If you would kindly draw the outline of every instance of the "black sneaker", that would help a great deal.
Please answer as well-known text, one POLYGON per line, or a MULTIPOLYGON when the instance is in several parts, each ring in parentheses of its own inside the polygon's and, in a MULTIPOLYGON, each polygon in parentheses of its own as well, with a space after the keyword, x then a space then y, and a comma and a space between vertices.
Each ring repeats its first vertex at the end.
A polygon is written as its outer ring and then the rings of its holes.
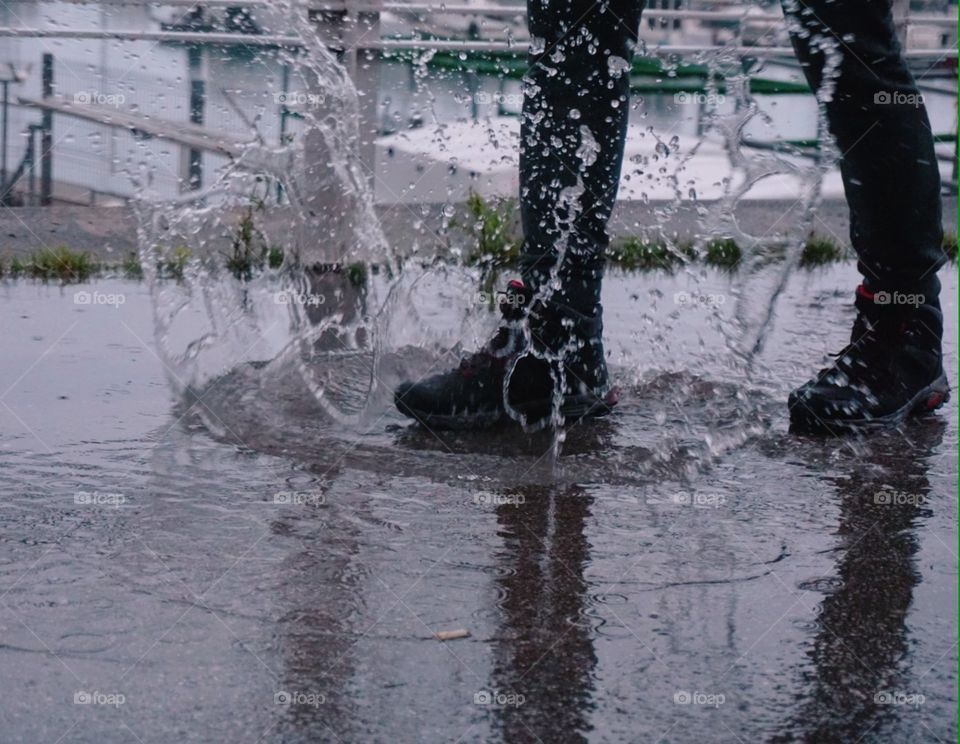
POLYGON ((899 304, 898 299, 910 299, 901 293, 871 293, 862 285, 857 288, 856 304, 858 315, 854 325, 850 344, 837 354, 836 364, 790 394, 788 403, 792 425, 800 429, 829 431, 897 425, 912 414, 923 414, 937 409, 949 399, 949 386, 942 365, 942 312, 932 305, 899 304))
POLYGON ((490 426, 505 418, 518 420, 526 426, 536 428, 549 424, 554 406, 554 394, 563 379, 563 396, 559 411, 565 422, 608 414, 619 398, 619 391, 610 388, 601 339, 602 324, 599 306, 592 319, 554 302, 532 304, 533 292, 519 280, 512 280, 506 291, 498 294, 498 302, 503 318, 501 326, 491 341, 481 350, 461 360, 459 367, 416 383, 405 382, 395 390, 395 403, 400 412, 430 428, 469 429, 490 426))

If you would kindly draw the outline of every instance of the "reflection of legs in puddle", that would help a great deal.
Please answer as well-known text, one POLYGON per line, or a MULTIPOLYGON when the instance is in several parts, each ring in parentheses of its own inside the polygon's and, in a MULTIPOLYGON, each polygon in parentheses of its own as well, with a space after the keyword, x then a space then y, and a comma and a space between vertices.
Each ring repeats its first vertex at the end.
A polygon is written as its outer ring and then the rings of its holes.
MULTIPOLYGON (((923 694, 923 690, 903 689, 913 675, 903 666, 908 650, 906 618, 918 577, 914 556, 919 547, 914 530, 917 520, 928 516, 930 484, 927 477, 931 454, 940 446, 946 424, 940 419, 912 424, 903 436, 892 434, 863 440, 868 452, 863 462, 850 473, 834 480, 840 508, 838 574, 839 588, 823 599, 810 655, 809 689, 795 719, 790 722, 784 741, 859 741, 871 733, 871 740, 901 740, 883 729, 899 715, 915 715, 917 709, 908 705, 889 705, 903 695, 923 694)), ((913 717, 906 728, 915 733, 919 728, 913 717)))
MULTIPOLYGON (((299 540, 304 550, 293 551, 277 573, 274 585, 278 654, 281 667, 276 674, 274 695, 276 728, 271 732, 283 740, 326 740, 351 730, 359 714, 358 700, 348 692, 357 667, 357 641, 362 632, 349 621, 358 611, 364 591, 364 572, 358 566, 356 555, 361 535, 355 524, 337 517, 333 510, 315 511, 307 502, 277 517, 271 524, 272 535, 299 540)), ((323 471, 323 481, 329 484, 338 478, 339 472, 323 471)), ((264 734, 264 741, 274 738, 264 734)))
POLYGON ((948 398, 948 388, 941 362, 942 315, 938 298, 940 287, 936 272, 946 259, 942 246, 940 179, 933 138, 923 100, 900 52, 889 2, 842 2, 784 0, 794 46, 810 85, 824 102, 829 124, 841 154, 840 168, 850 212, 850 234, 864 279, 856 294, 857 317, 849 346, 840 354, 836 365, 793 393, 789 402, 792 421, 797 425, 831 430, 838 427, 898 423, 910 414, 935 410, 948 398))
POLYGON ((584 531, 592 500, 578 487, 563 491, 534 487, 507 491, 496 513, 505 545, 499 557, 502 570, 498 581, 503 597, 500 606, 503 626, 494 650, 494 665, 488 693, 503 741, 552 741, 562 731, 566 741, 583 741, 588 730, 593 691, 593 671, 597 662, 586 617, 587 585, 583 571, 589 559, 589 545, 584 531))

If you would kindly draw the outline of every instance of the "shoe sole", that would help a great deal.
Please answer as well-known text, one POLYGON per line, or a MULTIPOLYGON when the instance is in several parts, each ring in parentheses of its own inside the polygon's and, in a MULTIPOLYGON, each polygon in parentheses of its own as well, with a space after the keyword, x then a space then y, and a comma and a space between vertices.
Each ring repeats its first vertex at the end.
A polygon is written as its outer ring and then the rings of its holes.
MULTIPOLYGON (((508 418, 504 410, 475 412, 467 414, 448 415, 432 414, 407 406, 402 400, 396 399, 396 404, 401 413, 416 420, 427 428, 454 430, 473 430, 489 428, 508 418)), ((575 422, 585 418, 598 418, 609 414, 619 401, 620 395, 620 388, 613 388, 602 398, 592 395, 565 396, 559 412, 566 423, 575 422)), ((523 416, 525 421, 533 420, 539 423, 539 428, 545 428, 552 404, 552 401, 537 401, 532 403, 513 407, 523 416)))
POLYGON ((944 372, 939 377, 920 391, 906 404, 899 409, 883 416, 854 420, 822 420, 814 418, 807 418, 791 423, 801 429, 823 431, 838 430, 843 432, 881 429, 893 427, 902 423, 911 415, 919 416, 928 414, 938 409, 950 400, 950 387, 944 372))

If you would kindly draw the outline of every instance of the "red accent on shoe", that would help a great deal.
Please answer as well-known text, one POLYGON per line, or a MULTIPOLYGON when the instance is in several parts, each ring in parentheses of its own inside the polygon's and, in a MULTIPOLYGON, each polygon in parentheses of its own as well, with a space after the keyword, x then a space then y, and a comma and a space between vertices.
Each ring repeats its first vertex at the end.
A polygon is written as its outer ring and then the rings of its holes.
POLYGON ((508 282, 508 288, 520 290, 524 289, 525 285, 521 279, 513 279, 508 282))
POLYGON ((933 392, 929 397, 926 402, 926 406, 929 410, 933 410, 940 406, 944 401, 944 395, 939 392, 933 392))
POLYGON ((867 299, 867 300, 874 301, 875 293, 871 292, 864 287, 863 283, 857 286, 856 291, 857 295, 861 296, 867 299))

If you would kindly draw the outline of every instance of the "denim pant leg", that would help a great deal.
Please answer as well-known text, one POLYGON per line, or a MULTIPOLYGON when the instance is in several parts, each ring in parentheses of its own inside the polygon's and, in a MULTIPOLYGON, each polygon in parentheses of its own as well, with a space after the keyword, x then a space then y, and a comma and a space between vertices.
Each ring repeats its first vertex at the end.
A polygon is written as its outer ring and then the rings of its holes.
POLYGON ((521 126, 520 167, 521 216, 525 239, 522 260, 523 275, 529 284, 539 288, 563 255, 558 269, 562 288, 553 298, 589 315, 598 306, 606 246, 609 241, 606 226, 614 205, 619 184, 629 110, 629 77, 643 4, 642 0, 528 0, 528 25, 534 41, 525 78, 525 94, 521 126))
POLYGON ((841 153, 840 169, 850 213, 850 235, 867 286, 873 291, 884 290, 923 293, 931 304, 937 304, 940 285, 935 273, 943 264, 940 178, 929 120, 914 80, 903 59, 894 26, 889 0, 782 0, 795 51, 811 87, 827 100, 825 105, 830 129, 841 153))

